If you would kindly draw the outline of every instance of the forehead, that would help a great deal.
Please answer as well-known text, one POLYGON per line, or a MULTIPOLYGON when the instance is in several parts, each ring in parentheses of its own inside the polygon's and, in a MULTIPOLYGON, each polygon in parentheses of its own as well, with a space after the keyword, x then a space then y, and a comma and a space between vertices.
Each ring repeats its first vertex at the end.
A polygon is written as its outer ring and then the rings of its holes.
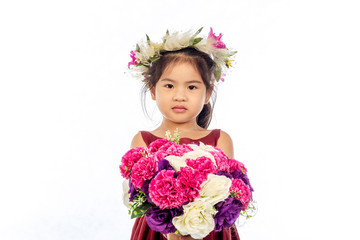
POLYGON ((173 63, 166 67, 163 72, 159 80, 161 80, 165 78, 170 78, 174 80, 198 80, 203 81, 201 76, 198 70, 191 63, 187 62, 179 62, 177 63, 173 63))

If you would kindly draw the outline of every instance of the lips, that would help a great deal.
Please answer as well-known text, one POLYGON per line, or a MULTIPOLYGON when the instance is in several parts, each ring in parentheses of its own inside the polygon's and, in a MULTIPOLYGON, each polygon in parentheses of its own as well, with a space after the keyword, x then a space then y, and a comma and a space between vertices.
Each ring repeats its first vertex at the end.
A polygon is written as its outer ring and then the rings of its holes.
POLYGON ((184 106, 178 105, 172 108, 174 111, 179 113, 184 112, 187 110, 184 106))

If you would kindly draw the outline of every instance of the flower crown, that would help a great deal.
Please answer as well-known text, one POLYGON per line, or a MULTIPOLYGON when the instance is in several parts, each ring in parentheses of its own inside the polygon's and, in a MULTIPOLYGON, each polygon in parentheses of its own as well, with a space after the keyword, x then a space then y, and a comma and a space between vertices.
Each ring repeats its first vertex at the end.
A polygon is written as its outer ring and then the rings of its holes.
POLYGON ((130 70, 130 66, 135 66, 132 69, 141 74, 145 81, 150 76, 146 75, 151 64, 159 60, 163 53, 166 52, 175 51, 187 48, 194 48, 209 55, 215 63, 214 80, 219 81, 219 80, 224 81, 224 70, 232 66, 232 60, 229 58, 237 52, 229 50, 221 40, 222 34, 220 33, 217 37, 211 27, 207 38, 197 37, 203 28, 200 28, 197 32, 193 33, 190 31, 183 33, 177 32, 170 34, 168 30, 160 43, 155 43, 151 41, 148 35, 146 35, 146 41, 136 45, 136 50, 131 52, 130 56, 132 60, 128 63, 128 67, 130 70))

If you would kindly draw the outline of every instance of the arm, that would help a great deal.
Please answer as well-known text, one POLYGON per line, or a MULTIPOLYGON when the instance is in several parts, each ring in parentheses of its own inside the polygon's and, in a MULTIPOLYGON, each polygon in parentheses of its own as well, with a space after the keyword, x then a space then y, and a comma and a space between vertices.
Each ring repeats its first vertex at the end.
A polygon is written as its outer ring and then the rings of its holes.
POLYGON ((229 158, 234 158, 233 142, 232 141, 231 137, 226 132, 222 131, 220 132, 220 136, 218 140, 217 147, 221 149, 229 158))
POLYGON ((133 138, 131 144, 131 148, 140 147, 147 147, 146 143, 144 141, 140 132, 138 132, 133 138))

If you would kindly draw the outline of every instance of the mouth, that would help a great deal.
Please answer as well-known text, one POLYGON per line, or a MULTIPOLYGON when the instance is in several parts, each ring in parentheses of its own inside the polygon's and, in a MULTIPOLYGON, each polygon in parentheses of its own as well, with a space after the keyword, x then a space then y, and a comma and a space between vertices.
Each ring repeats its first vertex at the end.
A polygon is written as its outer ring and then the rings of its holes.
POLYGON ((172 108, 175 112, 180 113, 185 112, 187 109, 183 106, 179 106, 181 105, 177 106, 176 106, 172 108))

